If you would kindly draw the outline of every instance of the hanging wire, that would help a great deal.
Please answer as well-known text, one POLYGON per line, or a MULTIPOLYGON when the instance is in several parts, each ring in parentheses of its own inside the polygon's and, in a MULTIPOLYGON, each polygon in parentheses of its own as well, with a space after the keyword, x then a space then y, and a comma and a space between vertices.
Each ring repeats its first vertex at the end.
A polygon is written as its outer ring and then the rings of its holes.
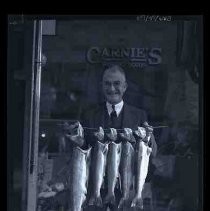
MULTIPOLYGON (((72 123, 79 122, 78 120, 59 120, 57 120, 62 122, 63 121, 63 122, 64 123, 59 123, 56 125, 61 126, 65 126, 65 123, 72 122, 72 123)), ((162 125, 160 126, 146 126, 153 129, 155 129, 167 128, 169 126, 162 125)), ((100 128, 87 127, 83 127, 83 129, 88 130, 92 130, 96 131, 100 128)), ((119 129, 116 129, 117 131, 122 132, 125 130, 122 128, 119 129)), ((110 131, 110 128, 103 128, 104 131, 110 131)), ((55 119, 54 121, 56 121, 55 119)))
MULTIPOLYGON (((151 126, 152 129, 156 129, 165 128, 169 126, 155 126, 153 127, 151 126)), ((98 128, 82 127, 84 128, 82 129, 93 130, 98 130, 98 128)), ((125 130, 123 129, 117 129, 115 130, 123 132, 125 130)), ((107 130, 111 130, 109 128, 106 128, 102 129, 106 131, 107 130)), ((150 127, 150 126, 149 125, 149 127, 150 127)))

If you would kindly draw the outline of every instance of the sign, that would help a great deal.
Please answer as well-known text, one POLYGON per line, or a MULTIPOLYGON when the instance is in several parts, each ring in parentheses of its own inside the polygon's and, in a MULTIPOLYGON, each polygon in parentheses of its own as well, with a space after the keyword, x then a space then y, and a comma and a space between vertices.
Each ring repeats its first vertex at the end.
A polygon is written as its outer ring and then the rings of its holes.
POLYGON ((143 67, 148 66, 157 65, 161 64, 162 60, 161 54, 162 50, 162 49, 157 47, 155 48, 133 48, 135 47, 129 48, 108 48, 92 47, 90 48, 89 48, 86 55, 87 57, 87 61, 92 64, 105 63, 111 63, 115 62, 120 63, 120 62, 125 63, 129 63, 131 66, 136 67, 143 67))

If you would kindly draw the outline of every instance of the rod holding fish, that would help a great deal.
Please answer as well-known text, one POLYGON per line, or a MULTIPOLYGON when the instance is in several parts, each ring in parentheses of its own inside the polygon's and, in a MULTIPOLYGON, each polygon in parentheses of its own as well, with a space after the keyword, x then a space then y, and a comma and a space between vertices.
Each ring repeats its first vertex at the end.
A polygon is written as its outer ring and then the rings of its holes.
MULTIPOLYGON (((156 129, 167 128, 170 126, 164 125, 161 125, 157 126, 148 126, 151 127, 152 129, 156 129)), ((96 131, 99 129, 97 128, 87 127, 83 127, 84 130, 91 130, 96 131)), ((67 129, 68 125, 68 123, 66 122, 62 123, 60 123, 57 125, 62 126, 67 129)), ((116 129, 116 131, 124 133, 122 132, 124 132, 124 128, 119 128, 121 129, 116 129)), ((78 126, 79 122, 78 120, 77 122, 70 124, 72 125, 72 129, 74 125, 77 126, 78 126)), ((104 131, 106 131, 110 132, 110 128, 103 128, 104 131)), ((134 130, 136 129, 131 129, 134 130)))
MULTIPOLYGON (((72 124, 69 125, 66 121, 62 126, 62 129, 65 134, 65 137, 68 138, 77 132, 77 128, 80 127, 80 132, 81 130, 84 134, 85 129, 86 130, 90 131, 89 130, 93 132, 97 132, 98 130, 98 128, 93 128, 81 127, 83 126, 79 123, 81 122, 76 122, 72 124)), ((166 126, 159 126, 155 127, 151 126, 146 122, 145 123, 144 121, 143 126, 148 132, 149 130, 153 131, 153 129, 163 127, 168 127, 166 126)), ((84 145, 85 141, 84 139, 77 139, 77 143, 73 140, 72 139, 73 143, 78 144, 80 147, 84 145)), ((104 129, 103 127, 103 130, 106 137, 108 133, 109 135, 111 131, 110 127, 108 130, 108 128, 104 129)), ((115 129, 117 135, 124 132, 124 129, 115 129)), ((130 129, 133 133, 137 129, 130 129)), ((145 142, 146 142, 146 139, 141 140, 145 142)), ((154 154, 156 154, 156 150, 154 150, 154 154)), ((135 138, 134 141, 135 143, 135 138)), ((87 133, 88 135, 88 132, 87 133)))

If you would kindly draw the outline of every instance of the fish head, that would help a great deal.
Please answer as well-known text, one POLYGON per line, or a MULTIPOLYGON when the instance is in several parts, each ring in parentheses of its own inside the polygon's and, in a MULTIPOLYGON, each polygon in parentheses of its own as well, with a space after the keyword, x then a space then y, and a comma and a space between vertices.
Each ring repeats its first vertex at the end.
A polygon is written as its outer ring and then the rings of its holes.
POLYGON ((124 140, 131 142, 135 142, 135 138, 134 138, 132 129, 128 128, 124 128, 123 131, 124 129, 123 133, 119 133, 120 137, 124 140))
POLYGON ((114 128, 110 128, 110 133, 108 133, 106 134, 109 139, 114 142, 115 141, 117 140, 117 130, 114 128))
POLYGON ((69 124, 69 123, 65 121, 63 125, 63 130, 71 134, 72 133, 74 133, 76 129, 77 129, 80 124, 80 122, 79 121, 73 122, 75 123, 69 124))
POLYGON ((144 122, 143 125, 146 130, 147 133, 152 133, 153 131, 153 127, 148 124, 148 122, 144 122))
POLYGON ((80 123, 78 123, 78 127, 76 129, 76 134, 67 134, 64 136, 73 142, 73 143, 80 146, 83 145, 84 141, 84 130, 80 123))
POLYGON ((146 122, 144 122, 143 125, 144 126, 146 131, 146 135, 145 142, 147 142, 147 144, 150 140, 153 132, 153 127, 151 126, 146 122))
POLYGON ((94 136, 100 141, 102 141, 104 138, 104 131, 102 127, 99 127, 99 131, 95 132, 94 131, 94 136))
POLYGON ((138 138, 143 139, 146 137, 146 129, 142 127, 138 127, 138 129, 134 131, 134 136, 138 138))

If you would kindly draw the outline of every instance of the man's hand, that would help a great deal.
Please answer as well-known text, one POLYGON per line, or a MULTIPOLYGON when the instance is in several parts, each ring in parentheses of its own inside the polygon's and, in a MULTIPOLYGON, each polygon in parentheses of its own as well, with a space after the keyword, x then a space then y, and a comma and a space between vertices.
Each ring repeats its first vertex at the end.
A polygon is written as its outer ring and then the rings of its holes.
POLYGON ((70 134, 66 134, 65 137, 71 141, 76 145, 81 147, 84 143, 84 130, 79 122, 77 122, 74 124, 69 126, 68 129, 68 130, 70 134), (75 131, 76 129, 76 133, 75 135, 75 131))

